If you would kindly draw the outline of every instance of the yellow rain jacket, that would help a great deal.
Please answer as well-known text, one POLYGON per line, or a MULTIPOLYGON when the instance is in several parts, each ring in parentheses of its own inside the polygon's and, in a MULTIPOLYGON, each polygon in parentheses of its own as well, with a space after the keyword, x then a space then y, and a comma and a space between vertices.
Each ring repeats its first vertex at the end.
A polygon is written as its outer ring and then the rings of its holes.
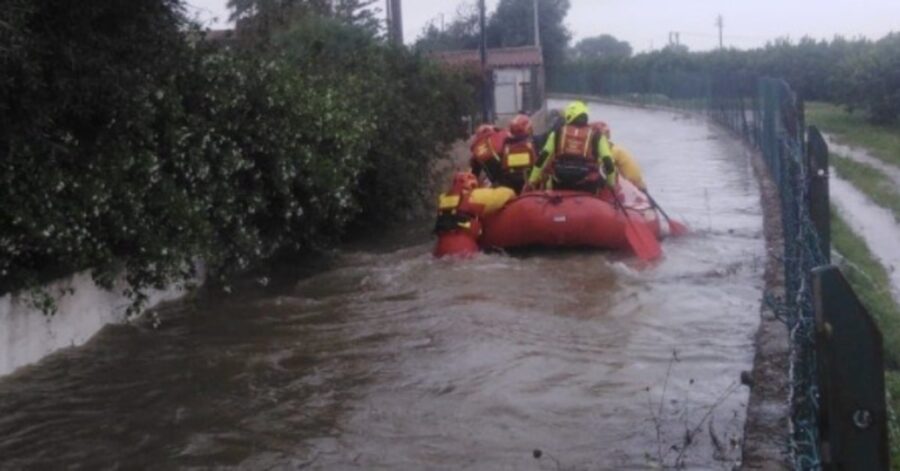
POLYGON ((624 178, 625 178, 642 190, 646 190, 646 185, 643 179, 641 168, 628 150, 621 146, 616 144, 612 144, 612 156, 617 168, 624 178))
POLYGON ((472 191, 469 198, 469 203, 477 205, 482 205, 484 208, 482 215, 486 216, 499 211, 505 204, 516 196, 512 189, 505 187, 498 187, 496 188, 480 188, 472 191))

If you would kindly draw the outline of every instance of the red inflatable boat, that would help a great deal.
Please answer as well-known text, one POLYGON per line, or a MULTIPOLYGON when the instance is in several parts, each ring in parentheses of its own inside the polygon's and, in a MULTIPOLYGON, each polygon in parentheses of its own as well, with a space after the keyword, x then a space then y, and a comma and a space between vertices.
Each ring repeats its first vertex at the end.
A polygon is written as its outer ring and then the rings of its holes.
MULTIPOLYGON (((630 248, 625 232, 628 222, 622 211, 617 209, 611 195, 602 193, 598 196, 586 193, 566 191, 540 191, 523 194, 506 204, 502 210, 483 219, 483 231, 478 244, 483 248, 514 248, 534 246, 555 247, 584 247, 626 250, 630 248)), ((650 233, 660 238, 660 222, 656 212, 643 194, 627 181, 621 180, 618 194, 632 223, 646 226, 650 233)))

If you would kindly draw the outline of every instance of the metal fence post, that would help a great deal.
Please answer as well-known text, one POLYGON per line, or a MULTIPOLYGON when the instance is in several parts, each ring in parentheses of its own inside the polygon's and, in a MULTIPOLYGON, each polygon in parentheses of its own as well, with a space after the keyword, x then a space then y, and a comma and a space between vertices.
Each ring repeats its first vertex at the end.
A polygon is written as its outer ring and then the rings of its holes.
POLYGON ((875 323, 837 267, 825 266, 813 269, 813 287, 816 328, 816 350, 819 375, 820 406, 819 413, 820 449, 823 467, 827 470, 889 470, 889 455, 882 344, 882 337, 875 323))
POLYGON ((829 179, 829 150, 824 138, 815 126, 810 126, 808 130, 807 161, 808 208, 817 232, 822 253, 829 264, 831 260, 830 210, 829 179))

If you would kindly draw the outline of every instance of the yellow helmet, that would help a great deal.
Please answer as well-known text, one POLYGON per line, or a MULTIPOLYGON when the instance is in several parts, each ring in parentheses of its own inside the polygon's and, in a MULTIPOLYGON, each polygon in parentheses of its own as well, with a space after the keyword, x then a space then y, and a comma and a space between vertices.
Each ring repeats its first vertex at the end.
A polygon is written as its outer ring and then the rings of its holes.
POLYGON ((564 114, 565 120, 567 124, 570 124, 576 120, 579 116, 588 114, 588 107, 584 102, 580 101, 572 101, 566 108, 564 114))

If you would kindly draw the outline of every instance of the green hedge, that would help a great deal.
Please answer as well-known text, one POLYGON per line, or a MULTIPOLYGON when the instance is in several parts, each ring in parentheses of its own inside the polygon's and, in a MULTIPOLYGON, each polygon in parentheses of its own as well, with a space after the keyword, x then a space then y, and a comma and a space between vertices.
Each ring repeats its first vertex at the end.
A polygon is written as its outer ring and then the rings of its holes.
POLYGON ((92 269, 96 279, 107 286, 115 274, 126 268, 130 293, 140 305, 143 290, 190 278, 195 260, 206 260, 214 276, 226 277, 282 251, 321 248, 337 241, 349 224, 360 220, 390 222, 414 209, 426 183, 431 159, 464 132, 460 118, 470 108, 469 91, 460 79, 405 51, 392 49, 347 27, 323 21, 286 33, 280 46, 263 51, 222 49, 205 44, 185 20, 178 0, 43 2, 0 0, 0 9, 10 14, 1 24, 0 123, 0 293, 33 288, 50 279, 79 270, 92 269), (348 55, 338 63, 322 49, 327 46, 348 55))
POLYGON ((445 145, 464 135, 465 127, 461 117, 473 114, 475 105, 473 91, 464 75, 441 68, 417 54, 412 54, 405 49, 390 47, 372 41, 365 30, 350 28, 335 22, 315 18, 299 21, 294 27, 275 36, 275 47, 289 63, 303 74, 336 86, 351 99, 349 113, 371 121, 372 127, 368 141, 371 147, 366 159, 367 171, 355 189, 367 222, 376 222, 396 214, 407 214, 419 208, 428 189, 424 183, 435 158, 441 155, 445 145))

